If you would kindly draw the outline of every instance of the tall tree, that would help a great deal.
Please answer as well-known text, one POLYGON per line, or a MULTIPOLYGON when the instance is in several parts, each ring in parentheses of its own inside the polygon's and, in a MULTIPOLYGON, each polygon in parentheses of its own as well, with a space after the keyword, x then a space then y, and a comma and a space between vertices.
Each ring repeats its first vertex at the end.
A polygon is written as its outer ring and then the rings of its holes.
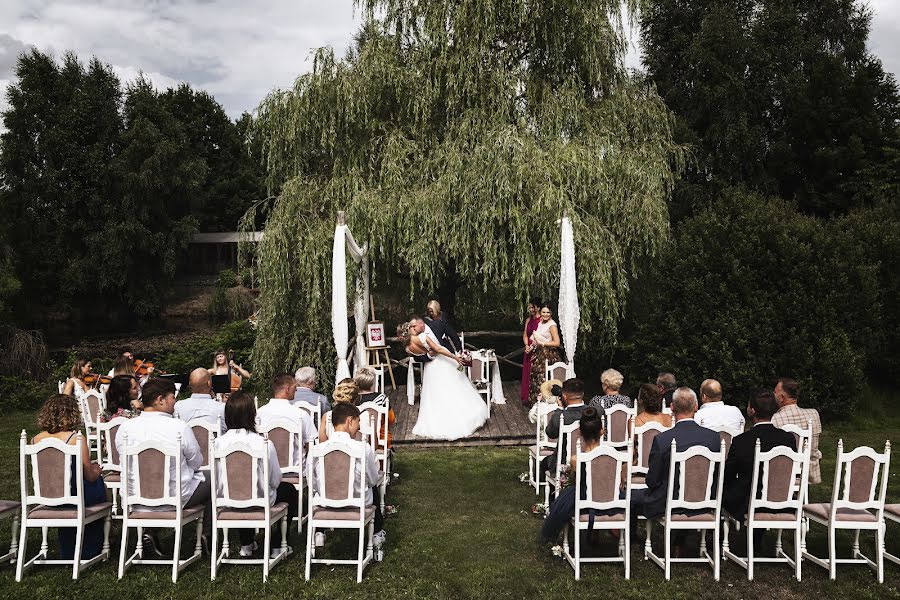
POLYGON ((692 145, 696 158, 679 193, 679 212, 691 212, 691 203, 736 183, 796 201, 802 211, 819 215, 842 213, 855 206, 865 205, 900 188, 900 104, 895 79, 883 71, 880 61, 865 50, 872 16, 860 0, 650 0, 641 18, 644 58, 650 77, 669 107, 679 116, 678 139, 692 145))
POLYGON ((532 0, 367 0, 362 2, 365 22, 345 61, 336 61, 330 49, 317 52, 313 72, 298 79, 291 90, 274 92, 260 105, 252 137, 261 141, 270 193, 278 194, 258 254, 262 305, 254 363, 265 372, 309 360, 329 368, 334 362, 329 323, 330 247, 336 212, 343 209, 358 240, 369 242, 377 286, 388 284, 397 273, 410 277, 410 289, 440 289, 474 304, 484 299, 513 313, 531 290, 549 291, 558 283, 559 217, 567 213, 575 223, 583 328, 611 340, 638 257, 656 253, 668 235, 667 199, 683 160, 680 148, 673 141, 673 118, 653 89, 627 74, 622 64, 626 42, 618 0, 537 2, 532 0))

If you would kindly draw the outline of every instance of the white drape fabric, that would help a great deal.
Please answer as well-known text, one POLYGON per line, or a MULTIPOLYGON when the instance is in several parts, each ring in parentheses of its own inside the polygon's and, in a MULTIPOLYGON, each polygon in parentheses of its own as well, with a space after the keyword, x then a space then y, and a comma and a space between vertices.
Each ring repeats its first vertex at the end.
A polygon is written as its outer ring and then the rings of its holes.
POLYGON ((345 251, 347 226, 338 224, 335 230, 333 249, 332 272, 332 315, 333 337, 337 358, 337 365, 335 377, 335 383, 351 375, 347 361, 348 338, 346 257, 345 251))
POLYGON ((491 394, 493 404, 506 404, 506 400, 504 396, 499 365, 499 363, 494 356, 492 368, 492 389, 491 394))
POLYGON ((575 251, 573 229, 569 217, 563 217, 561 221, 561 247, 560 280, 558 311, 560 330, 565 348, 568 367, 566 375, 570 378, 575 377, 574 364, 574 357, 577 345, 577 336, 580 319, 580 311, 577 294, 577 285, 575 265, 575 251))
POLYGON ((413 406, 415 403, 415 373, 414 360, 411 358, 407 358, 407 384, 406 388, 408 405, 413 406))
POLYGON ((355 336, 355 366, 359 368, 368 364, 368 358, 365 346, 365 330, 367 309, 369 304, 369 271, 366 245, 359 247, 346 225, 338 224, 335 230, 333 249, 332 292, 332 316, 333 334, 337 358, 335 383, 351 375, 346 355, 349 343, 347 298, 346 253, 349 249, 353 261, 360 266, 355 282, 355 302, 354 306, 355 336))

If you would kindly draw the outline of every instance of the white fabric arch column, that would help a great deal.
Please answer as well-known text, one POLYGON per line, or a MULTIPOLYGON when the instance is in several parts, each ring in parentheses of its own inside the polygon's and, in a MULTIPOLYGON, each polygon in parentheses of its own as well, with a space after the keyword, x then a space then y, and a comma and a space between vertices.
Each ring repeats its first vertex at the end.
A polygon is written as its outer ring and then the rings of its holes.
POLYGON ((560 332, 563 339, 566 353, 566 361, 568 365, 567 378, 575 377, 574 359, 577 343, 577 336, 580 319, 580 311, 577 294, 577 282, 575 266, 575 252, 573 228, 568 216, 561 219, 561 248, 560 281, 558 309, 560 332))
POLYGON ((356 334, 355 363, 356 367, 367 366, 367 353, 365 349, 365 334, 366 314, 369 301, 369 271, 366 245, 359 246, 344 222, 343 213, 339 213, 338 223, 335 230, 333 249, 332 274, 332 315, 333 337, 337 358, 335 382, 351 376, 347 356, 349 342, 347 296, 346 256, 345 249, 349 251, 354 262, 360 266, 355 283, 355 296, 354 317, 356 334))

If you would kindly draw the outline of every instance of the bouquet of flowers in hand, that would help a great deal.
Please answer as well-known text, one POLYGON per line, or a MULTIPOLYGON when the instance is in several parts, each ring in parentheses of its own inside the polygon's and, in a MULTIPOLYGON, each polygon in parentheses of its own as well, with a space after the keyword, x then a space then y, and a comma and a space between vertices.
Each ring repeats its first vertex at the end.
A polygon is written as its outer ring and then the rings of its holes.
POLYGON ((572 477, 570 466, 567 462, 566 464, 561 465, 559 473, 559 480, 560 488, 564 488, 569 486, 570 484, 574 484, 574 477, 572 477))
POLYGON ((457 354, 461 364, 458 368, 459 371, 463 371, 467 368, 472 365, 472 358, 471 353, 467 350, 463 350, 457 354))

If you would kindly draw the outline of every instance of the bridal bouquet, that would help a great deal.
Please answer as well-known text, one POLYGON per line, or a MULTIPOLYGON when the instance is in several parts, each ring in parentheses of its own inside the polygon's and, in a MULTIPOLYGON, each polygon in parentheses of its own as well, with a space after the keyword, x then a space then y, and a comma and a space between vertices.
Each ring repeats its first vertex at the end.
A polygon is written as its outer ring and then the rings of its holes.
POLYGON ((472 358, 471 353, 467 350, 463 350, 456 355, 459 357, 461 363, 457 370, 463 371, 467 368, 472 365, 472 358))

